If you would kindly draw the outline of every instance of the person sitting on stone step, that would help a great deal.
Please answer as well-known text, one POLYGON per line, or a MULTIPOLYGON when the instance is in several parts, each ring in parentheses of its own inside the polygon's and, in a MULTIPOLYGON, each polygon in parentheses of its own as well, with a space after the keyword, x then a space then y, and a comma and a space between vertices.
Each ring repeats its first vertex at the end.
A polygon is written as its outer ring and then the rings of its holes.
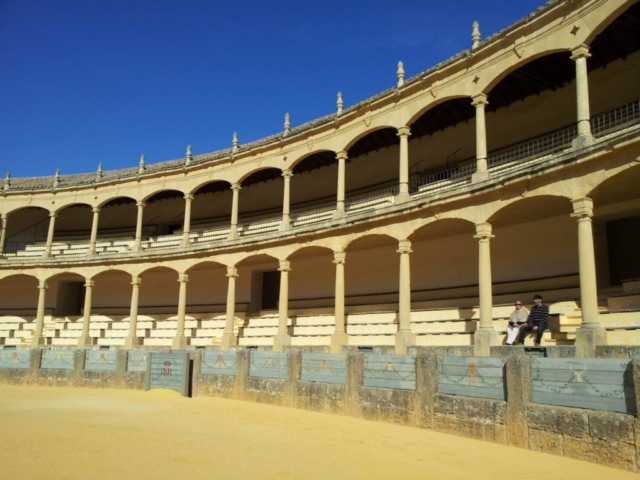
POLYGON ((516 300, 515 305, 515 310, 511 313, 507 329, 507 334, 506 345, 515 345, 521 327, 526 324, 529 312, 523 305, 522 300, 516 300))
POLYGON ((518 340, 519 344, 524 345, 525 336, 530 332, 536 332, 536 337, 534 343, 535 346, 540 346, 544 330, 546 329, 549 312, 548 306, 544 305, 542 296, 537 293, 534 297, 534 304, 528 317, 527 323, 520 328, 519 338, 518 340))

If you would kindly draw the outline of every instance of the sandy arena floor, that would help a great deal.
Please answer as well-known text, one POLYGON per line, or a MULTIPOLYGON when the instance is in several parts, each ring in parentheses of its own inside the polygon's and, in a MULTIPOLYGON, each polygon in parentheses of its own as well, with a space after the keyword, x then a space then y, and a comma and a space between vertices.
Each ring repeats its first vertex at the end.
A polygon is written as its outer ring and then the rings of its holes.
POLYGON ((0 453, 0 477, 7 479, 163 479, 167 478, 202 479, 470 479, 603 479, 611 480, 638 478, 633 474, 588 463, 417 429, 273 406, 204 397, 187 399, 159 389, 151 392, 59 388, 0 386, 0 427, 2 434, 0 453))

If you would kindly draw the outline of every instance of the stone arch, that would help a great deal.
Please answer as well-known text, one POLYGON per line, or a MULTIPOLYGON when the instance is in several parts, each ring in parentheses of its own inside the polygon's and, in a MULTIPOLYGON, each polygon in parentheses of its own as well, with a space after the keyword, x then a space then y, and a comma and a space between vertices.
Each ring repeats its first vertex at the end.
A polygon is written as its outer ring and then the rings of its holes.
POLYGON ((37 243, 46 241, 50 219, 50 210, 39 206, 22 206, 11 211, 7 214, 6 235, 3 253, 7 255, 16 255, 20 252, 26 250, 37 243))
POLYGON ((636 200, 639 198, 638 191, 638 185, 640 185, 640 163, 626 164, 624 168, 598 182, 586 196, 592 199, 595 207, 632 200, 636 200))
POLYGON ((529 222, 564 214, 570 214, 572 211, 571 200, 565 196, 557 195, 544 194, 516 198, 511 201, 497 210, 487 219, 487 223, 491 224, 495 228, 510 226, 519 223, 529 222), (519 216, 514 214, 519 212, 519 216))
POLYGON ((57 207, 54 211, 54 213, 58 214, 58 215, 63 211, 68 208, 76 206, 86 206, 90 208, 94 208, 91 204, 83 202, 71 202, 57 207))
POLYGON ((227 184, 228 186, 227 188, 223 188, 219 189, 216 188, 211 191, 223 191, 227 190, 231 188, 231 184, 228 180, 218 179, 210 179, 199 184, 192 188, 192 189, 189 193, 193 195, 199 194, 201 190, 204 190, 211 185, 220 184, 227 184))
POLYGON ((288 260, 292 260, 299 257, 304 256, 310 252, 318 252, 318 253, 322 252, 324 253, 329 252, 333 254, 333 250, 327 246, 313 245, 304 245, 297 248, 289 253, 288 254, 285 259, 288 260))
POLYGON ((250 254, 235 262, 233 266, 237 267, 245 265, 251 263, 260 263, 261 259, 267 262, 273 261, 278 262, 281 260, 276 257, 272 255, 262 252, 254 253, 250 254), (258 262, 254 262, 257 258, 258 262), (252 260, 252 262, 248 261, 252 260))
MULTIPOLYGON (((367 232, 350 239, 345 242, 343 249, 344 251, 353 250, 353 245, 365 245, 370 248, 370 243, 376 243, 371 241, 375 238, 380 239, 389 239, 397 246, 398 239, 388 234, 384 233, 375 233, 367 232)), ((384 242, 387 243, 392 243, 390 242, 384 242)))
POLYGON ((143 274, 148 273, 154 270, 158 271, 166 269, 171 270, 175 272, 179 275, 180 271, 174 267, 167 265, 162 264, 164 265, 151 265, 147 266, 142 270, 137 273, 138 276, 142 276, 143 274))
MULTIPOLYGON (((311 152, 307 153, 299 157, 292 162, 287 168, 295 172, 296 174, 296 168, 301 164, 312 157, 322 154, 331 154, 334 161, 338 161, 335 158, 336 153, 332 150, 328 149, 321 149, 311 152)), ((329 155, 324 155, 327 157, 329 155)))
POLYGON ((110 197, 100 202, 97 206, 98 208, 102 208, 106 206, 108 206, 108 204, 112 203, 116 204, 118 200, 122 200, 127 203, 130 203, 127 201, 134 201, 132 202, 137 203, 136 199, 130 196, 123 195, 120 195, 116 196, 110 197))
MULTIPOLYGON (((56 271, 48 272, 48 275, 43 278, 44 281, 48 282, 60 276, 65 275, 69 275, 81 277, 81 278, 86 280, 88 276, 85 276, 85 272, 81 272, 70 270, 58 270, 56 271)), ((93 277, 88 277, 91 278, 93 277)))
POLYGON ((466 94, 454 94, 437 99, 429 102, 425 105, 416 106, 416 108, 414 111, 410 112, 407 121, 403 123, 411 128, 412 125, 421 117, 430 110, 438 106, 453 100, 466 99, 471 103, 471 97, 466 94))
POLYGON ((220 261, 203 259, 198 259, 190 263, 188 267, 184 268, 184 273, 188 273, 193 270, 206 265, 211 265, 218 268, 228 268, 228 266, 220 261))
MULTIPOLYGON (((163 188, 154 191, 145 196, 142 200, 142 201, 146 203, 153 199, 153 197, 158 196, 161 194, 171 192, 175 192, 179 193, 182 198, 185 194, 182 190, 175 188, 163 188)), ((178 198, 177 196, 173 196, 169 198, 178 198)))
POLYGON ((429 221, 419 226, 409 235, 408 239, 412 241, 427 240, 431 238, 444 238, 464 234, 471 232, 475 233, 475 225, 471 220, 464 218, 450 217, 429 221))
POLYGON ((39 282, 40 280, 37 275, 33 274, 23 273, 10 273, 6 275, 0 275, 0 288, 2 288, 2 282, 13 277, 27 277, 32 278, 39 282))
MULTIPOLYGON (((590 45, 597 36, 601 33, 621 15, 637 2, 634 0, 627 0, 612 10, 600 20, 596 26, 592 28, 589 34, 584 38, 583 43, 590 45)), ((606 2, 610 4, 615 2, 606 2)))
POLYGON ((270 166, 265 166, 256 168, 246 173, 238 179, 237 183, 242 185, 249 179, 253 180, 249 184, 259 183, 265 181, 276 179, 281 177, 282 169, 278 167, 270 166), (257 175, 260 171, 264 173, 261 176, 257 175), (271 171, 267 175, 266 171, 271 171), (251 177, 255 177, 255 179, 251 179, 251 177))
POLYGON ((349 140, 347 143, 340 151, 348 151, 358 142, 364 138, 376 132, 381 130, 390 129, 397 130, 397 127, 393 125, 383 124, 384 125, 379 125, 365 130, 349 140))
POLYGON ((39 209, 43 210, 47 212, 47 216, 53 211, 43 206, 37 205, 24 205, 20 206, 16 206, 15 208, 9 210, 4 214, 9 215, 14 214, 21 210, 32 209, 39 209))
POLYGON ((39 293, 39 280, 36 275, 24 273, 12 273, 0 278, 0 316, 17 316, 22 318, 35 316, 39 293))

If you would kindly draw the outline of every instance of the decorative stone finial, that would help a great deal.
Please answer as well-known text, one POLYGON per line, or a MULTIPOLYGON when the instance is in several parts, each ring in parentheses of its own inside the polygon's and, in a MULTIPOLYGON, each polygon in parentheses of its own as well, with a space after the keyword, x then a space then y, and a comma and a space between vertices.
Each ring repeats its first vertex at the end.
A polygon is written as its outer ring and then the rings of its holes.
POLYGON ((96 175, 96 181, 98 181, 102 179, 103 177, 103 167, 102 163, 99 163, 96 175))
POLYGON ((338 115, 342 114, 343 110, 344 103, 343 102, 342 94, 343 93, 339 92, 337 94, 337 104, 336 102, 337 108, 337 113, 338 115))
POLYGON ((284 131, 284 136, 287 136, 290 132, 291 131, 290 114, 288 113, 285 114, 284 131))
POLYGON ((4 180, 4 185, 3 187, 4 191, 8 191, 10 189, 11 183, 11 177, 10 172, 7 172, 6 176, 4 180))
POLYGON ((145 156, 143 153, 140 158, 138 172, 138 174, 143 174, 146 170, 145 160, 145 156))
POLYGON ((232 153, 236 153, 238 151, 239 147, 239 143, 238 136, 237 132, 234 132, 233 136, 232 147, 232 153))
POLYGON ((54 177, 53 188, 57 188, 59 186, 60 180, 60 169, 56 169, 55 175, 54 177))
POLYGON ((405 72, 403 66, 403 62, 399 60, 398 64, 397 73, 398 83, 397 81, 397 86, 400 87, 404 84, 405 78, 405 72))
POLYGON ((191 163, 193 159, 191 145, 187 145, 186 153, 185 166, 189 166, 191 163))
POLYGON ((479 23, 475 20, 472 25, 473 26, 472 37, 472 50, 477 48, 479 45, 481 39, 481 35, 479 29, 479 23))

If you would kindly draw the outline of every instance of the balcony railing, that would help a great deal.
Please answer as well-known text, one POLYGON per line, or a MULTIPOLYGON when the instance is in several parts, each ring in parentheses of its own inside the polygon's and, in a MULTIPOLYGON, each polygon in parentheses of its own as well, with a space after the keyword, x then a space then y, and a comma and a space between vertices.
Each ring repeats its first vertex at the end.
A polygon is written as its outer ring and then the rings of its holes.
MULTIPOLYGON (((488 157, 488 166, 494 176, 571 149, 573 141, 577 134, 577 125, 572 125, 490 153, 488 157)), ((454 188, 469 183, 475 170, 475 159, 469 159, 454 167, 425 175, 410 184, 410 198, 418 198, 454 188)), ((619 134, 640 123, 640 99, 618 108, 595 116, 591 120, 592 133, 596 139, 600 139, 619 134)), ((392 186, 345 199, 345 214, 349 216, 378 211, 394 205, 398 187, 392 186)), ((332 220, 336 203, 325 203, 314 207, 290 211, 290 230, 303 228, 332 220)), ((280 231, 282 215, 273 215, 238 224, 239 237, 275 234, 280 231)), ((229 224, 191 231, 189 237, 191 245, 195 245, 226 242, 230 229, 229 224)), ((89 241, 63 241, 52 244, 52 256, 65 256, 78 257, 89 254, 89 241)), ((121 253, 131 251, 135 240, 128 238, 97 240, 96 253, 100 255, 121 253)), ((182 244, 182 234, 147 236, 142 243, 142 249, 177 248, 182 244)), ((13 249, 5 253, 7 258, 38 258, 44 255, 45 245, 41 242, 28 245, 22 250, 13 249)))

